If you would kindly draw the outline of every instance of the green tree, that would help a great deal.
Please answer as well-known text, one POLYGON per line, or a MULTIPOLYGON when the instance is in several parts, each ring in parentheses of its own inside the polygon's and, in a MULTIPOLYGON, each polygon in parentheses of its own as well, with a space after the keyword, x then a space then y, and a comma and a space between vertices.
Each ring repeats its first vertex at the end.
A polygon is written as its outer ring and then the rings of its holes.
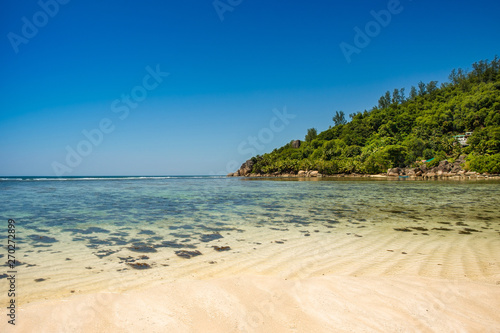
POLYGON ((310 142, 316 138, 317 136, 317 130, 315 128, 311 128, 307 130, 307 135, 306 133, 305 140, 306 142, 310 142))
POLYGON ((333 116, 333 121, 335 125, 336 126, 341 125, 345 125, 347 122, 345 118, 344 112, 342 111, 336 111, 336 113, 334 117, 333 116))
POLYGON ((437 91, 437 85, 438 81, 431 81, 426 85, 426 89, 427 93, 432 94, 437 91))
POLYGON ((418 95, 415 86, 412 86, 410 92, 410 97, 409 95, 410 100, 414 100, 417 96, 418 95))
POLYGON ((379 105, 368 111, 352 113, 348 123, 343 112, 338 110, 333 118, 335 125, 320 133, 313 129, 308 130, 305 143, 295 150, 288 144, 256 159, 253 172, 265 173, 286 172, 302 170, 317 170, 325 174, 358 172, 365 173, 386 172, 389 167, 413 166, 418 160, 435 158, 426 165, 429 167, 438 165, 441 160, 458 156, 463 154, 467 155, 467 166, 471 171, 500 173, 500 62, 497 56, 493 62, 484 61, 475 64, 472 72, 468 73, 459 69, 450 74, 450 81, 438 87, 436 80, 426 84, 422 82, 411 88, 409 98, 405 100, 403 88, 395 89, 393 95, 388 91, 379 100, 379 105), (474 132, 468 139, 468 146, 462 147, 453 136, 465 132, 474 132))
POLYGON ((399 104, 401 104, 405 102, 406 100, 405 92, 405 88, 404 87, 400 89, 399 92, 398 100, 399 104))
POLYGON ((379 109, 383 109, 389 107, 391 103, 391 95, 389 91, 387 91, 384 95, 380 97, 378 103, 378 107, 379 109))
POLYGON ((393 92, 392 97, 391 103, 396 105, 399 104, 399 89, 395 88, 393 92))
POLYGON ((426 90, 426 84, 421 81, 418 84, 418 88, 419 88, 418 92, 419 96, 421 96, 425 95, 427 91, 426 90))

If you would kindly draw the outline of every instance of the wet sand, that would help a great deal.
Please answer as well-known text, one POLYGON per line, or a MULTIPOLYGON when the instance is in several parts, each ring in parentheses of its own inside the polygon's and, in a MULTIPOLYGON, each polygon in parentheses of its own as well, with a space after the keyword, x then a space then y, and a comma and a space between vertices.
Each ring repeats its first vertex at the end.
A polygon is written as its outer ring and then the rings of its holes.
MULTIPOLYGON (((7 324, 4 307, 0 332, 270 332, 450 332, 498 332, 500 328, 500 245, 500 234, 493 230, 468 234, 440 230, 409 232, 378 228, 356 229, 338 226, 332 234, 327 229, 309 232, 309 236, 297 230, 282 231, 278 238, 266 228, 259 228, 208 242, 197 248, 202 254, 188 259, 174 255, 174 248, 168 252, 146 253, 155 264, 153 269, 130 269, 125 272, 110 268, 113 262, 101 261, 91 269, 80 269, 78 264, 64 266, 67 272, 52 272, 48 280, 19 286, 23 301, 17 315, 15 328, 7 324), (230 246, 230 251, 216 251, 212 246, 230 246)), ((137 258, 144 254, 130 252, 137 258)), ((112 258, 120 254, 114 253, 105 258, 112 258)))

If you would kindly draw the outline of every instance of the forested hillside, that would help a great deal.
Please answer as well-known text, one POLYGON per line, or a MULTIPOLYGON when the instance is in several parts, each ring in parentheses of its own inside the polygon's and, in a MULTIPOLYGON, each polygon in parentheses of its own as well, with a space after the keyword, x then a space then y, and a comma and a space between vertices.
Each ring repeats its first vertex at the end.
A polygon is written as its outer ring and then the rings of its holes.
POLYGON ((392 93, 388 91, 378 100, 378 104, 369 111, 359 112, 349 115, 349 122, 342 111, 335 112, 332 125, 329 129, 318 134, 315 129, 308 129, 305 139, 297 149, 292 146, 292 142, 270 153, 252 158, 252 174, 296 173, 300 170, 317 170, 323 174, 354 173, 382 173, 393 167, 409 167, 417 165, 419 161, 435 158, 434 163, 445 159, 452 160, 461 155, 467 155, 466 169, 483 173, 500 173, 500 60, 496 56, 493 61, 481 61, 473 64, 470 73, 461 69, 453 70, 449 77, 449 82, 439 85, 435 80, 428 83, 419 82, 417 87, 412 87, 407 96, 404 89, 395 89, 392 93), (467 140, 467 146, 463 146, 453 137, 466 132, 474 132, 467 140))

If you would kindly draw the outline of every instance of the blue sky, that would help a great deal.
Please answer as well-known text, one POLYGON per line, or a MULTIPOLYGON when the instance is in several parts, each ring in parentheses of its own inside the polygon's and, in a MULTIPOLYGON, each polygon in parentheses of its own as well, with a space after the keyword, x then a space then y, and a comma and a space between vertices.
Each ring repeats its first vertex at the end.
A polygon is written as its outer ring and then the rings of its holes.
POLYGON ((314 127, 321 131, 329 127, 336 109, 347 114, 371 108, 385 91, 433 80, 444 82, 452 68, 469 68, 473 62, 500 54, 500 4, 496 1, 429 1, 425 0, 377 1, 267 1, 253 0, 113 1, 43 0, 35 2, 7 0, 1 2, 0 19, 1 100, 0 117, 0 175, 45 175, 49 176, 223 174, 233 171, 254 153, 263 154, 294 139, 303 139, 307 128, 314 127), (358 48, 347 59, 340 46, 342 42, 358 48), (359 28, 370 40, 355 40, 355 27, 359 28), (377 24, 371 11, 379 12, 381 21, 377 24))

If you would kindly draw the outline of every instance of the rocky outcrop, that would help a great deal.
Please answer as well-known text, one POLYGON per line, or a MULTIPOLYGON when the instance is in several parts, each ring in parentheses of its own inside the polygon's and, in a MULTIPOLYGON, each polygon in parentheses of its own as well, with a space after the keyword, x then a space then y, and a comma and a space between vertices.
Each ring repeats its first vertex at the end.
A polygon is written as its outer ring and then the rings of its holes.
POLYGON ((292 148, 299 148, 301 145, 301 141, 299 140, 296 140, 292 141, 292 145, 291 143, 292 148))
POLYGON ((231 176, 235 177, 242 176, 249 176, 255 163, 252 159, 248 160, 242 164, 239 170, 234 173, 230 173, 226 176, 232 177, 231 176))
POLYGON ((397 176, 401 175, 402 171, 402 169, 398 168, 391 168, 393 169, 388 169, 387 175, 390 176, 397 176))
POLYGON ((417 167, 411 168, 394 168, 388 169, 387 173, 375 175, 365 174, 346 174, 324 175, 315 170, 301 170, 297 172, 285 173, 276 172, 267 174, 251 174, 255 162, 254 160, 248 160, 242 164, 239 170, 234 173, 230 173, 226 176, 240 177, 268 177, 297 178, 342 177, 398 177, 418 179, 449 178, 459 179, 470 178, 500 177, 500 175, 483 175, 473 172, 464 170, 462 166, 465 162, 465 156, 464 154, 451 163, 445 160, 441 161, 435 167, 429 167, 427 163, 423 163, 417 167))
POLYGON ((465 162, 466 155, 462 155, 452 163, 450 163, 446 160, 440 161, 438 165, 433 167, 429 167, 426 162, 422 164, 418 167, 414 168, 396 168, 388 169, 387 176, 392 177, 419 177, 428 178, 451 177, 473 177, 479 175, 474 172, 467 172, 461 167, 465 162))

